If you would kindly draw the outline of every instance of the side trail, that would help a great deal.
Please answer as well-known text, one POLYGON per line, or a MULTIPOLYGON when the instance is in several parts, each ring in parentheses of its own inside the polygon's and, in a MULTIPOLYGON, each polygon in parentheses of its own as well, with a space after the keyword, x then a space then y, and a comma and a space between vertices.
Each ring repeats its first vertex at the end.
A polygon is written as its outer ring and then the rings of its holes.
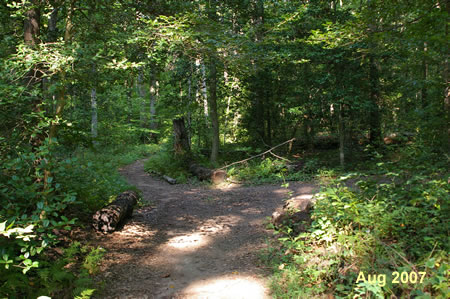
POLYGON ((265 240, 272 234, 266 228, 267 219, 276 209, 281 207, 288 195, 288 191, 292 191, 294 197, 308 198, 318 189, 314 184, 291 182, 288 190, 277 185, 271 185, 243 187, 234 185, 213 189, 206 187, 183 184, 171 185, 150 175, 144 171, 144 160, 140 160, 121 169, 121 174, 126 177, 130 184, 134 185, 143 192, 143 200, 151 205, 135 209, 132 218, 122 230, 105 236, 97 236, 95 243, 107 250, 98 278, 107 284, 99 298, 270 298, 265 271, 258 262, 258 252, 266 246, 265 240))

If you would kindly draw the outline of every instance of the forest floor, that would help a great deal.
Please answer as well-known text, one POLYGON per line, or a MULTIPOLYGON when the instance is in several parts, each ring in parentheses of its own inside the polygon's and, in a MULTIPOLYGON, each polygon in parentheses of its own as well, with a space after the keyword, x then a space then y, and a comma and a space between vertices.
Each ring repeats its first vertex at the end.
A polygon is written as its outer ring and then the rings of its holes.
POLYGON ((307 198, 317 191, 317 186, 311 183, 291 182, 288 189, 275 185, 248 186, 232 185, 217 187, 184 184, 170 185, 164 181, 150 175, 144 171, 144 159, 120 169, 121 174, 133 185, 142 190, 144 206, 135 210, 132 218, 121 230, 108 235, 97 235, 94 243, 108 250, 101 265, 101 272, 97 278, 106 284, 98 298, 269 298, 268 277, 269 273, 259 261, 258 256, 261 250, 267 246, 267 240, 272 235, 272 231, 266 229, 267 219, 276 209, 281 208, 290 190, 293 197, 307 198))

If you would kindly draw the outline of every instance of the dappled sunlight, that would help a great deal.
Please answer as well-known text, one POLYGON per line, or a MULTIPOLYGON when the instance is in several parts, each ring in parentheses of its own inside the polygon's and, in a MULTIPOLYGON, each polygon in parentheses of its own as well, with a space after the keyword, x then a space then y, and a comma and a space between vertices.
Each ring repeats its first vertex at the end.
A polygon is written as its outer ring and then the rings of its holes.
POLYGON ((122 230, 118 231, 117 230, 114 234, 123 236, 136 238, 137 240, 141 240, 146 239, 155 235, 157 231, 149 230, 147 226, 141 225, 137 223, 127 223, 122 230))
POLYGON ((173 237, 168 240, 167 245, 173 248, 179 249, 182 250, 192 250, 200 248, 205 246, 209 244, 210 242, 210 238, 200 233, 196 232, 196 233, 173 237))
POLYGON ((234 215, 228 215, 226 216, 218 216, 211 219, 206 220, 202 225, 197 228, 195 232, 182 235, 178 235, 171 238, 167 241, 167 245, 173 248, 184 250, 192 250, 207 246, 212 240, 211 236, 221 234, 221 235, 231 233, 231 227, 235 225, 241 221, 242 217, 234 215))
POLYGON ((237 189, 242 187, 242 185, 240 184, 234 183, 230 183, 227 182, 212 186, 212 189, 214 189, 222 191, 229 191, 237 189))
POLYGON ((300 195, 293 198, 300 200, 306 199, 304 200, 308 199, 312 199, 314 195, 315 194, 304 194, 300 195))
POLYGON ((264 281, 255 277, 249 276, 241 276, 238 272, 233 272, 228 275, 197 281, 193 282, 183 290, 183 294, 187 296, 190 294, 195 294, 195 298, 231 298, 235 299, 240 298, 259 298, 257 299, 265 298, 269 298, 267 289, 266 289, 264 281))

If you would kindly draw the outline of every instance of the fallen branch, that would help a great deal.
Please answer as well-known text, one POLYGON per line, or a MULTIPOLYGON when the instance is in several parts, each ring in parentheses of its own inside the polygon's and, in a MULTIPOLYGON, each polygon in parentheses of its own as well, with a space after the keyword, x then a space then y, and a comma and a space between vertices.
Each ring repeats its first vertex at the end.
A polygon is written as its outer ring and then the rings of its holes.
POLYGON ((234 162, 228 165, 222 167, 217 170, 220 170, 225 169, 231 166, 248 161, 255 158, 262 156, 268 153, 270 153, 274 155, 271 151, 287 143, 292 142, 297 138, 293 138, 291 139, 286 141, 282 143, 277 145, 266 151, 257 155, 250 157, 240 161, 234 162))
POLYGON ((291 163, 291 161, 289 159, 279 156, 275 154, 271 151, 270 150, 270 154, 277 158, 285 161, 291 163))

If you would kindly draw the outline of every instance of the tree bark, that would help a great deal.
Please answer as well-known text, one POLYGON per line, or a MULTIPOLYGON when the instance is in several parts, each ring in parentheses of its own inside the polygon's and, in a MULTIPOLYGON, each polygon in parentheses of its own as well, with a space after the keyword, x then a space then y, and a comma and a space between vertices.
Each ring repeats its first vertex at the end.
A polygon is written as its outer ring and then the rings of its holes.
POLYGON ((218 170, 210 169, 194 163, 192 163, 189 168, 189 171, 199 179, 202 180, 209 180, 214 184, 219 184, 225 181, 227 177, 227 174, 225 170, 218 170))
POLYGON ((339 109, 339 118, 338 123, 339 129, 338 127, 339 133, 339 149, 340 165, 343 169, 345 166, 345 130, 343 114, 343 106, 344 105, 340 104, 339 109))
POLYGON ((150 88, 150 129, 155 130, 157 129, 156 112, 156 105, 158 94, 159 85, 159 81, 158 81, 155 76, 151 81, 150 88))
MULTIPOLYGON (((449 68, 449 61, 448 63, 449 56, 448 52, 444 54, 444 68, 443 72, 444 90, 444 120, 446 124, 445 128, 446 132, 444 134, 444 138, 446 139, 446 143, 447 151, 450 151, 450 91, 449 68)), ((446 22, 445 29, 445 42, 447 46, 446 49, 448 48, 448 22, 446 22)), ((442 8, 446 10, 448 16, 450 13, 450 1, 445 1, 445 7, 442 8)))
POLYGON ((212 134, 212 141, 211 154, 210 159, 213 164, 217 161, 220 144, 219 129, 219 122, 217 108, 217 91, 216 93, 217 85, 217 76, 215 58, 213 55, 210 59, 209 89, 210 93, 209 98, 209 104, 211 124, 212 134))
POLYGON ((186 131, 184 118, 173 119, 174 139, 174 149, 175 155, 179 157, 184 158, 190 153, 190 146, 187 131, 186 131))
POLYGON ((132 216, 133 209, 137 202, 138 196, 136 192, 132 191, 125 191, 118 196, 116 200, 99 211, 96 212, 93 216, 93 226, 95 230, 101 232, 105 233, 112 232, 118 229, 123 222, 128 218, 132 216))
MULTIPOLYGON (((219 123, 217 107, 217 79, 216 52, 217 50, 214 46, 209 57, 209 95, 208 99, 209 111, 211 122, 212 143, 210 160, 212 163, 216 163, 218 155, 220 144, 219 127, 219 123)), ((209 8, 208 17, 209 15, 210 20, 217 22, 217 0, 212 0, 208 2, 209 8)))
POLYGON ((127 121, 130 125, 132 123, 131 120, 132 119, 133 105, 132 93, 133 81, 132 77, 130 75, 130 78, 126 80, 125 85, 127 97, 128 106, 127 121))
POLYGON ((376 63, 375 58, 371 54, 370 59, 369 71, 370 89, 370 100, 371 108, 369 114, 369 124, 370 128, 369 135, 369 140, 370 144, 377 146, 381 141, 381 120, 379 104, 379 78, 378 67, 376 63))
POLYGON ((25 12, 24 31, 24 40, 27 45, 34 46, 38 43, 38 38, 40 34, 40 16, 41 16, 39 7, 40 1, 38 0, 34 0, 30 3, 34 6, 31 9, 25 12))
POLYGON ((144 87, 144 76, 142 68, 139 69, 139 70, 137 82, 137 89, 140 99, 141 103, 140 118, 140 122, 141 128, 145 128, 147 124, 146 111, 146 93, 144 87))
POLYGON ((91 134, 93 145, 97 144, 96 138, 97 140, 98 134, 98 119, 97 100, 97 91, 95 86, 93 86, 91 90, 91 134))

